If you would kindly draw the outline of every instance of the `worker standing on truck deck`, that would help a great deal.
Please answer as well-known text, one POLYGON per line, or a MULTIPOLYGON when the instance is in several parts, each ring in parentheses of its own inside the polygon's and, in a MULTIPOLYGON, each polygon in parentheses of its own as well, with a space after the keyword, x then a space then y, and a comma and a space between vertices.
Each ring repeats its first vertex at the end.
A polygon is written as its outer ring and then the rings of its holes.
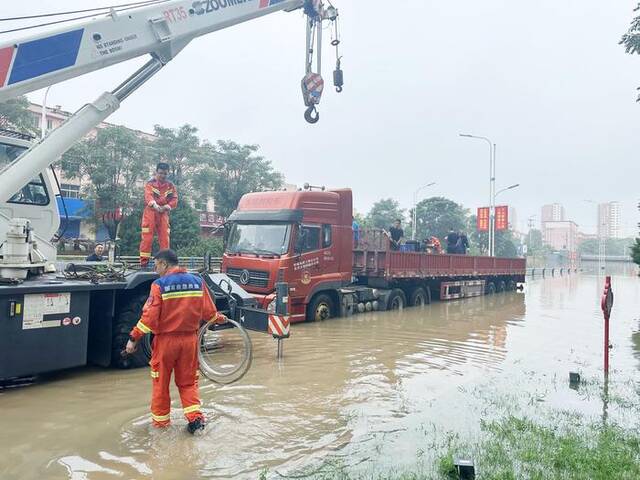
POLYGON ((145 203, 141 226, 140 259, 140 266, 146 267, 151 256, 154 232, 157 232, 160 249, 164 250, 170 248, 170 233, 169 212, 177 207, 178 197, 177 190, 173 183, 167 180, 169 165, 162 162, 157 164, 155 176, 145 184, 144 199, 145 203))
POLYGON ((100 243, 99 243, 95 245, 94 249, 94 253, 88 256, 87 256, 85 261, 92 262, 100 262, 104 260, 104 258, 102 255, 104 251, 104 245, 100 243))
POLYGON ((447 255, 448 254, 453 254, 458 253, 457 250, 457 246, 459 238, 459 236, 455 231, 451 230, 450 231, 446 237, 447 248, 446 246, 447 255))
POLYGON ((201 321, 213 319, 221 323, 226 322, 226 317, 217 312, 206 285, 201 277, 190 273, 178 266, 178 258, 174 250, 162 250, 155 257, 155 270, 161 277, 152 283, 149 297, 143 308, 142 317, 130 333, 130 338, 126 346, 126 351, 129 355, 136 350, 138 342, 147 333, 154 333, 152 357, 150 362, 152 382, 151 416, 153 427, 167 427, 170 423, 170 398, 169 387, 172 371, 175 376, 175 383, 178 388, 184 413, 188 421, 188 431, 192 434, 204 429, 205 419, 201 411, 197 379, 198 373, 198 331, 201 321))
POLYGON ((404 232, 402 228, 401 221, 400 219, 396 219, 393 226, 390 227, 388 234, 390 240, 391 250, 399 250, 402 242, 404 238, 404 232))

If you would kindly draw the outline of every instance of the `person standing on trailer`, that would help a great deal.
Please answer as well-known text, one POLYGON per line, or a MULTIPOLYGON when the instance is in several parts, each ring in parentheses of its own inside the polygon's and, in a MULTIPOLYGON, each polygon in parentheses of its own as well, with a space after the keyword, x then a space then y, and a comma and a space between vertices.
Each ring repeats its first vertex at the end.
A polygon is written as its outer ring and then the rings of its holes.
POLYGON ((167 427, 170 423, 170 395, 169 388, 172 372, 179 391, 184 414, 188 422, 188 431, 193 434, 204 429, 205 419, 201 409, 197 378, 198 374, 198 332, 201 321, 215 320, 220 323, 227 321, 224 315, 218 313, 209 293, 208 288, 200 276, 189 273, 178 265, 178 258, 174 250, 162 250, 155 257, 154 269, 161 277, 153 282, 148 299, 144 306, 141 318, 131 331, 125 352, 132 355, 143 335, 151 333, 154 335, 151 362, 152 392, 151 409, 152 425, 158 428, 167 427))
POLYGON ((446 250, 447 254, 453 254, 458 253, 457 250, 457 246, 459 238, 459 236, 454 230, 450 230, 450 231, 446 237, 446 250))
POLYGON ((151 258, 154 232, 157 232, 160 250, 167 250, 170 246, 170 233, 169 212, 176 208, 178 200, 177 190, 173 183, 167 180, 169 166, 166 162, 157 163, 155 177, 146 183, 144 191, 144 200, 145 204, 141 224, 140 265, 145 268, 151 258))

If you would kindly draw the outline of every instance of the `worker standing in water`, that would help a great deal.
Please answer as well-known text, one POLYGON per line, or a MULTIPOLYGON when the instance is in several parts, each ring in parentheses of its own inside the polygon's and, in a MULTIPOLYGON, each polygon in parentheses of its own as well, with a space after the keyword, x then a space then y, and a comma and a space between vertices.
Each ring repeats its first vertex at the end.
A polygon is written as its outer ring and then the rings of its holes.
POLYGON ((167 180, 169 167, 167 163, 162 162, 157 164, 154 177, 146 183, 144 191, 144 199, 145 203, 141 226, 140 259, 140 266, 146 267, 151 257, 154 233, 157 232, 160 250, 167 250, 170 246, 170 231, 169 212, 176 208, 178 200, 177 190, 173 183, 167 180))
POLYGON ((161 277, 154 281, 147 301, 144 306, 141 318, 131 331, 129 340, 126 346, 126 353, 132 354, 143 336, 150 333, 154 335, 151 362, 150 360, 152 383, 151 416, 153 426, 160 428, 170 426, 170 397, 169 388, 172 372, 179 391, 184 414, 188 422, 188 431, 193 434, 205 429, 205 418, 202 412, 197 381, 198 373, 198 332, 201 321, 215 320, 220 323, 224 323, 227 317, 217 312, 206 285, 200 276, 189 273, 178 265, 178 258, 174 250, 162 250, 155 256, 154 269, 161 277))

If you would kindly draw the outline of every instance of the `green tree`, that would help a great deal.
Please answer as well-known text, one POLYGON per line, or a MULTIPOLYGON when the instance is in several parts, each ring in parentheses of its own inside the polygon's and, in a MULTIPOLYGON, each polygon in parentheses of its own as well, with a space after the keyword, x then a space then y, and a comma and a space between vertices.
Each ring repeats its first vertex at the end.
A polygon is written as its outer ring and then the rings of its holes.
POLYGON ((25 96, 21 96, 9 100, 0 104, 0 127, 8 129, 17 130, 23 133, 35 135, 38 133, 37 128, 33 121, 33 113, 28 110, 30 103, 25 96))
POLYGON ((132 131, 124 127, 115 126, 98 130, 95 137, 86 139, 76 144, 62 156, 61 166, 66 176, 72 178, 87 177, 90 181, 85 193, 90 198, 96 201, 92 212, 95 224, 100 225, 104 213, 123 207, 126 215, 129 209, 140 202, 144 192, 139 183, 147 176, 150 166, 150 159, 147 143, 138 138, 132 131))
POLYGON ((631 248, 631 256, 633 260, 636 264, 640 265, 640 238, 636 238, 634 243, 631 248))
POLYGON ((200 161, 202 156, 200 139, 197 135, 198 129, 188 124, 186 124, 178 128, 171 128, 155 125, 154 131, 157 138, 153 143, 153 152, 156 162, 167 162, 170 167, 170 175, 172 180, 182 193, 194 194, 191 181, 202 168, 200 161))
POLYGON ((365 219, 367 226, 371 228, 381 228, 388 229, 396 219, 404 219, 404 209, 401 209, 399 203, 395 200, 390 198, 378 200, 372 207, 365 219))
POLYGON ((282 174, 274 170, 270 161, 257 154, 259 145, 244 145, 231 141, 219 140, 215 145, 207 143, 203 145, 200 156, 200 162, 203 166, 191 182, 195 191, 205 192, 209 195, 213 194, 217 213, 227 217, 236 208, 241 197, 246 193, 278 189, 282 187, 284 178, 282 174))
MULTIPOLYGON (((622 37, 619 43, 623 45, 626 53, 631 54, 636 54, 640 53, 640 16, 635 16, 632 20, 629 28, 625 34, 622 37)), ((640 2, 633 11, 637 13, 640 9, 640 2)), ((640 96, 638 96, 637 101, 640 101, 640 96)))
POLYGON ((460 205, 453 201, 443 197, 431 197, 421 201, 417 205, 417 239, 435 236, 443 241, 450 230, 459 231, 466 231, 468 211, 460 205))
MULTIPOLYGON (((606 255, 619 256, 624 256, 632 254, 630 250, 634 244, 634 238, 628 238, 618 239, 612 238, 607 238, 605 241, 605 245, 606 255)), ((583 240, 578 247, 578 251, 580 254, 593 255, 599 255, 599 240, 594 238, 583 240)))

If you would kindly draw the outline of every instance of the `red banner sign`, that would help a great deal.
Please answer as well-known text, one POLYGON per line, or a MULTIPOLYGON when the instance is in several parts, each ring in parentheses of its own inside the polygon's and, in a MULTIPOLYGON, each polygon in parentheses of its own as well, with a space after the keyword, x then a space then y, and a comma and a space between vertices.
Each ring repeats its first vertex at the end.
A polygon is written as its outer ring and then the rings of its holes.
POLYGON ((477 230, 483 232, 489 231, 490 217, 490 211, 489 207, 479 207, 477 211, 477 230))
POLYGON ((505 206, 495 206, 495 230, 508 230, 508 206, 504 205, 505 206))

